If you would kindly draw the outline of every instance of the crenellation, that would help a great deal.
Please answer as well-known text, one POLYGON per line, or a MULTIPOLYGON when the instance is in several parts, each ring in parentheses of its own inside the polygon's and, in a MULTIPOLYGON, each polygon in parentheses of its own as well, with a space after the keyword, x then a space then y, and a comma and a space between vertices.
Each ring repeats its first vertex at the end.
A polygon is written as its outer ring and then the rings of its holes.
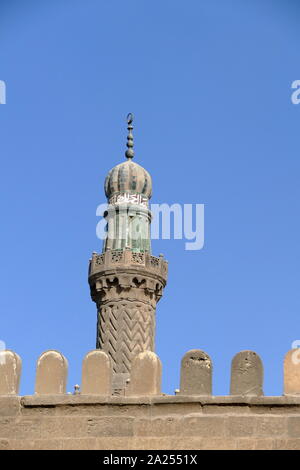
POLYGON ((247 351, 242 351, 235 355, 232 361, 231 368, 231 372, 230 395, 249 395, 258 396, 263 395, 263 366, 260 357, 253 351, 245 350, 247 351))
POLYGON ((93 350, 88 353, 83 360, 82 369, 81 394, 92 395, 102 395, 106 396, 112 394, 112 369, 111 360, 109 356, 103 351, 99 350, 93 350))
POLYGON ((130 375, 129 384, 126 390, 126 395, 131 396, 138 396, 161 395, 161 382, 162 368, 161 361, 155 353, 151 351, 143 351, 136 356, 133 361, 130 375))
MULTIPOLYGON (((261 393, 263 385, 263 364, 258 355, 252 351, 242 351, 235 355, 232 361, 230 395, 224 397, 214 396, 212 386, 213 377, 212 372, 212 360, 205 352, 197 349, 188 351, 183 357, 181 363, 180 389, 176 391, 176 395, 167 395, 160 391, 161 386, 162 366, 159 357, 151 350, 140 351, 134 357, 131 370, 127 377, 127 386, 125 395, 115 396, 112 386, 113 372, 113 366, 110 356, 102 350, 97 349, 88 352, 83 359, 80 391, 78 395, 68 394, 66 390, 68 367, 68 361, 59 351, 49 350, 41 354, 37 362, 35 396, 26 396, 21 398, 22 404, 27 406, 32 400, 39 406, 47 401, 49 395, 49 407, 54 396, 56 404, 62 400, 61 404, 65 403, 65 397, 77 404, 80 397, 85 401, 106 403, 107 398, 121 405, 122 399, 135 401, 135 397, 143 397, 146 405, 155 395, 156 402, 166 404, 169 398, 172 403, 185 403, 186 397, 192 402, 201 403, 205 412, 212 406, 227 407, 227 413, 230 407, 241 406, 251 406, 253 411, 260 414, 260 406, 268 407, 268 413, 281 413, 280 407, 288 413, 298 412, 298 406, 300 402, 300 384, 297 373, 291 375, 291 369, 298 371, 299 365, 292 362, 295 350, 289 350, 284 359, 284 381, 283 388, 284 392, 282 396, 265 396, 261 393), (293 393, 286 393, 290 378, 292 379, 293 393)), ((21 376, 21 359, 14 351, 2 351, 2 357, 6 358, 4 363, 0 365, 0 417, 1 415, 1 403, 5 403, 5 409, 9 409, 9 402, 14 408, 19 402, 18 390, 21 376)))
POLYGON ((300 394, 300 348, 293 349, 288 351, 284 359, 284 394, 289 395, 296 395, 300 394))
POLYGON ((22 363, 21 359, 18 354, 10 350, 2 350, 0 353, 0 395, 18 395, 21 373, 22 363))
POLYGON ((61 353, 55 350, 48 350, 41 354, 37 362, 35 390, 35 394, 41 395, 50 394, 66 394, 66 388, 68 369, 68 361, 61 353))
POLYGON ((194 349, 187 352, 184 356, 181 362, 181 366, 180 389, 178 394, 197 395, 212 395, 212 362, 208 354, 200 350, 194 349))

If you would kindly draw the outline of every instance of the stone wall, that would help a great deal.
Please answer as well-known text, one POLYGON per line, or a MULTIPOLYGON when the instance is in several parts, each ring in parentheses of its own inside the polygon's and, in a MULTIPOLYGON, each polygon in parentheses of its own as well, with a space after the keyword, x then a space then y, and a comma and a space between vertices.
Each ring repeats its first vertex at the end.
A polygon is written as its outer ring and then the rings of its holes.
POLYGON ((126 397, 64 396, 50 396, 0 397, 0 449, 163 449, 300 449, 300 397, 187 397, 175 396, 145 397, 126 397))
POLYGON ((284 395, 276 397, 263 397, 263 370, 260 358, 253 351, 244 351, 233 357, 231 375, 231 396, 211 396, 212 363, 208 355, 200 350, 189 351, 182 359, 180 390, 173 396, 160 393, 161 365, 159 358, 152 352, 144 351, 135 358, 129 383, 124 396, 114 396, 111 392, 111 366, 109 358, 103 351, 95 350, 87 354, 83 362, 81 388, 74 394, 66 394, 67 359, 57 351, 48 351, 42 354, 37 363, 35 395, 19 397, 18 392, 21 370, 21 360, 14 352, 6 351, 0 353, 0 449, 154 449, 300 449, 300 369, 299 350, 288 351, 284 363, 284 395))

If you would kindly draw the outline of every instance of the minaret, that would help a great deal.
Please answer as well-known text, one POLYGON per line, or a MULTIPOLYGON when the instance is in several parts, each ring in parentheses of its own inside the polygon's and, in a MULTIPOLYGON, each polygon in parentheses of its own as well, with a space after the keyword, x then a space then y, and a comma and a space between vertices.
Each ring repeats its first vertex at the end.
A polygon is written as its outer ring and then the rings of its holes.
POLYGON ((111 169, 105 179, 105 193, 109 204, 104 215, 107 222, 107 237, 104 242, 102 254, 93 253, 89 268, 89 281, 92 300, 97 304, 97 336, 96 347, 105 351, 111 357, 113 370, 113 388, 115 394, 123 394, 130 375, 132 361, 136 355, 145 350, 155 351, 155 315, 156 305, 162 295, 166 283, 168 266, 162 255, 158 258, 151 255, 150 231, 151 215, 149 204, 152 192, 152 183, 150 174, 143 168, 132 160, 134 156, 132 129, 133 117, 130 113, 127 117, 128 128, 127 147, 125 155, 127 160, 111 169))

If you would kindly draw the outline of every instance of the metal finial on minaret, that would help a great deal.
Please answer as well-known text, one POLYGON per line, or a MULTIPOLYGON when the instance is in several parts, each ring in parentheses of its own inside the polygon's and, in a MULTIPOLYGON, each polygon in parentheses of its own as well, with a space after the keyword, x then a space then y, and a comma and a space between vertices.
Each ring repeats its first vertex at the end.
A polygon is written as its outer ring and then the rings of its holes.
POLYGON ((134 153, 133 146, 134 146, 132 130, 133 130, 132 121, 133 123, 133 114, 131 113, 130 112, 127 116, 127 121, 128 125, 127 130, 128 128, 127 144, 126 144, 128 149, 126 150, 125 154, 126 158, 131 159, 134 157, 134 153))

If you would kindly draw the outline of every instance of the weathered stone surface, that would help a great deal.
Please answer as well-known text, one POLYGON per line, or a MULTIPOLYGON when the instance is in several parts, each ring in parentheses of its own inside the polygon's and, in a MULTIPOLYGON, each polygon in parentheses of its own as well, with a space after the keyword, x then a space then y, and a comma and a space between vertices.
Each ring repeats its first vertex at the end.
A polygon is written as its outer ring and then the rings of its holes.
POLYGON ((270 438, 271 439, 255 439, 255 445, 254 450, 274 450, 274 439, 270 438))
MULTIPOLYGON (((237 408, 238 404, 233 404, 231 405, 220 402, 220 404, 213 403, 209 404, 203 404, 201 408, 202 413, 211 415, 224 413, 225 414, 231 414, 235 412, 237 408)), ((239 406, 239 414, 243 415, 245 414, 249 414, 250 410, 250 406, 244 405, 246 406, 239 406)))
POLYGON ((212 362, 208 354, 200 350, 194 349, 187 352, 184 356, 181 362, 180 393, 184 395, 211 395, 212 391, 212 362))
POLYGON ((66 388, 68 368, 68 364, 67 359, 59 352, 52 349, 41 354, 37 362, 35 393, 41 395, 62 394, 66 393, 66 388))
POLYGON ((121 409, 130 407, 134 405, 139 407, 141 406, 149 408, 149 405, 164 405, 160 407, 162 410, 173 409, 180 409, 184 415, 186 409, 196 408, 200 411, 205 412, 205 406, 213 407, 223 412, 235 410, 239 413, 244 412, 266 413, 268 414, 277 409, 276 413, 289 413, 289 410, 293 410, 293 414, 297 414, 300 408, 300 396, 227 396, 179 396, 160 394, 162 395, 136 396, 115 396, 59 394, 51 395, 28 395, 20 398, 23 407, 38 407, 43 408, 57 406, 64 410, 68 407, 75 409, 74 405, 78 405, 78 407, 94 406, 101 405, 114 406, 121 409), (180 405, 175 408, 174 405, 180 405))
POLYGON ((134 443, 135 441, 133 437, 127 438, 129 437, 103 437, 96 439, 96 447, 94 447, 98 450, 105 450, 113 448, 115 450, 125 450, 123 449, 135 450, 134 443))
POLYGON ((289 351, 287 353, 284 360, 284 395, 295 395, 300 394, 300 348, 296 348, 289 351))
POLYGON ((99 418, 93 418, 89 419, 88 424, 88 435, 95 437, 126 437, 133 436, 133 429, 134 417, 127 417, 119 416, 117 417, 108 416, 99 418))
POLYGON ((70 438, 62 440, 62 449, 65 450, 78 450, 76 449, 85 450, 95 450, 96 448, 97 439, 95 438, 87 437, 89 438, 80 438, 78 439, 70 438))
MULTIPOLYGON (((275 450, 300 450, 300 439, 275 439, 277 440, 272 440, 272 449, 275 450)), ((257 443, 258 447, 260 444, 260 440, 258 440, 257 443)))
POLYGON ((157 355, 153 352, 149 351, 144 351, 135 357, 132 366, 130 381, 128 388, 126 391, 127 395, 137 396, 140 395, 156 395, 160 394, 161 385, 161 381, 162 367, 161 362, 157 355))
POLYGON ((255 440, 250 438, 242 438, 240 439, 236 439, 236 450, 254 450, 255 448, 255 440))
POLYGON ((21 360, 19 356, 15 352, 8 350, 0 351, 0 395, 17 395, 19 391, 20 378, 21 374, 21 360))
POLYGON ((0 439, 27 439, 31 440, 44 439, 60 439, 61 441, 65 439, 79 439, 105 437, 109 438, 116 437, 129 437, 133 436, 133 429, 134 417, 123 417, 122 415, 114 416, 93 417, 92 415, 88 416, 66 416, 58 409, 59 414, 53 417, 34 418, 28 417, 22 417, 17 420, 10 419, 0 420, 0 439))
MULTIPOLYGON (((199 447, 196 445, 198 444, 197 439, 193 438, 190 439, 189 449, 212 450, 235 450, 236 448, 236 441, 232 439, 216 438, 203 438, 199 443, 199 447)), ((186 447, 180 447, 183 449, 186 447)), ((198 458, 198 462, 199 464, 199 460, 198 458)))
POLYGON ((112 373, 111 362, 110 358, 104 351, 98 350, 93 350, 88 353, 85 357, 83 361, 82 369, 82 373, 81 394, 94 395, 111 395, 112 389, 111 383, 112 373))
POLYGON ((200 437, 151 437, 139 438, 141 437, 133 437, 129 438, 125 437, 79 438, 55 439, 22 439, 0 440, 0 450, 80 450, 105 450, 109 449, 114 450, 141 450, 139 449, 152 450, 300 450, 300 439, 266 439, 244 438, 216 438, 210 437, 206 438, 200 437))
POLYGON ((195 413, 184 417, 182 420, 182 425, 181 434, 187 436, 215 437, 225 437, 225 420, 224 416, 208 416, 195 413))
POLYGON ((255 431, 256 438, 269 437, 267 438, 283 437, 287 436, 287 418, 284 416, 261 416, 261 418, 257 420, 255 431))
POLYGON ((0 449, 175 449, 300 449, 300 396, 262 397, 246 397, 176 396, 123 397, 88 395, 58 395, 37 395, 30 397, 2 397, 4 401, 0 401, 0 407, 19 400, 20 410, 0 417, 0 449), (272 414, 275 407, 277 415, 272 414), (292 407, 293 413, 289 414, 292 407))
POLYGON ((287 427, 288 431, 288 435, 293 438, 300 438, 300 415, 298 416, 288 417, 287 422, 288 422, 287 427))
POLYGON ((147 417, 135 420, 134 425, 134 434, 143 437, 148 436, 157 436, 155 437, 164 436, 162 437, 171 436, 177 436, 181 434, 182 428, 182 418, 179 416, 169 415, 165 415, 167 416, 155 417, 154 418, 147 416, 147 417))
POLYGON ((254 435, 256 425, 257 421, 255 417, 239 416, 228 416, 225 422, 225 435, 228 437, 253 437, 254 435))
POLYGON ((11 445, 9 441, 5 439, 1 439, 0 442, 0 450, 9 450, 11 449, 11 445))
POLYGON ((263 395, 263 366, 260 357, 253 351, 245 350, 247 351, 242 351, 235 355, 232 361, 231 370, 231 376, 230 395, 241 395, 258 396, 263 395))
POLYGON ((10 441, 11 449, 14 450, 61 450, 63 445, 64 440, 48 438, 46 439, 13 439, 10 441))
POLYGON ((21 405, 21 397, 13 395, 8 395, 10 396, 0 396, 0 417, 11 416, 15 416, 19 414, 20 413, 21 405))
MULTIPOLYGON (((190 437, 181 437, 172 436, 172 438, 166 437, 148 437, 141 439, 137 437, 134 441, 134 447, 131 449, 158 450, 228 450, 228 449, 232 450, 236 448, 236 443, 233 439, 215 438, 207 438, 188 436, 190 437)), ((188 462, 191 463, 193 459, 189 458, 188 462)), ((198 457, 197 462, 199 466, 200 461, 198 457)))

